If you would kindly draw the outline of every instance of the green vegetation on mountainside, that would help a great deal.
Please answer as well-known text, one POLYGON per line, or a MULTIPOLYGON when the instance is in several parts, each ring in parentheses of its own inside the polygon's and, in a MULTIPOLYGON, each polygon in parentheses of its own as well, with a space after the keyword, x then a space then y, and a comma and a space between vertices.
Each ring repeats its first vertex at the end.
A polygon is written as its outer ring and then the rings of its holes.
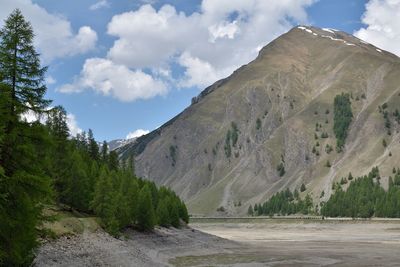
POLYGON ((335 186, 336 190, 327 202, 322 204, 321 214, 325 216, 336 217, 361 217, 368 218, 373 216, 378 217, 400 217, 400 170, 394 169, 393 177, 389 177, 389 187, 387 191, 384 190, 380 184, 380 177, 378 168, 375 166, 369 174, 358 178, 351 182, 346 191, 343 190, 341 186, 335 186))
POLYGON ((337 95, 334 100, 334 121, 333 130, 335 135, 337 139, 336 149, 340 152, 343 148, 345 144, 345 141, 347 137, 349 127, 353 117, 353 114, 351 108, 350 95, 342 93, 341 95, 337 95))
POLYGON ((284 191, 278 192, 267 201, 263 203, 259 204, 255 204, 253 209, 250 205, 248 212, 249 215, 256 215, 258 216, 263 215, 267 215, 271 216, 276 215, 288 215, 300 213, 303 214, 309 214, 313 212, 313 203, 310 195, 306 195, 304 200, 301 199, 299 193, 297 189, 292 193, 288 188, 284 191))

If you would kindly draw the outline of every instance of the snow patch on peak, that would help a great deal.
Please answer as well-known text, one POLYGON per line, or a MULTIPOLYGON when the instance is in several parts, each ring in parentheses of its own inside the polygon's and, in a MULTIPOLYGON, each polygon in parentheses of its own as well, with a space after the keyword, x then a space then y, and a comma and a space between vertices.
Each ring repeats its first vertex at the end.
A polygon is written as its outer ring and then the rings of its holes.
POLYGON ((318 35, 315 33, 311 30, 307 28, 302 26, 298 26, 297 28, 299 29, 307 32, 314 35, 318 35))
POLYGON ((322 30, 330 33, 335 34, 335 33, 332 29, 326 28, 322 28, 322 30))
MULTIPOLYGON (((333 36, 329 35, 320 35, 314 32, 310 29, 306 27, 302 26, 298 26, 297 28, 299 29, 307 32, 314 35, 315 36, 319 36, 324 38, 328 38, 332 40, 332 41, 336 41, 343 42, 345 45, 350 46, 356 46, 355 44, 347 42, 346 40, 342 39, 334 38, 333 36)), ((331 33, 335 35, 336 37, 336 33, 333 31, 338 31, 333 29, 327 28, 322 28, 323 31, 331 33)))

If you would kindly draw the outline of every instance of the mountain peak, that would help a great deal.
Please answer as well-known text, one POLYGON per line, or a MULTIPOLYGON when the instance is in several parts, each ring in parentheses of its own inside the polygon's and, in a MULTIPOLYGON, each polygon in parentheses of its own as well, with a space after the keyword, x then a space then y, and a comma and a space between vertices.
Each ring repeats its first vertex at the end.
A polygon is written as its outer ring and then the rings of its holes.
POLYGON ((358 38, 353 35, 340 30, 329 28, 321 28, 313 26, 299 25, 291 29, 287 34, 294 34, 298 33, 302 34, 306 37, 310 37, 314 40, 321 41, 331 41, 335 45, 339 47, 348 48, 360 48, 364 50, 372 53, 376 55, 385 55, 398 58, 397 56, 373 45, 358 38))
POLYGON ((392 127, 391 136, 387 136, 384 117, 379 112, 381 104, 386 103, 388 114, 393 114, 400 101, 399 94, 400 60, 395 56, 342 31, 331 29, 300 25, 279 37, 263 48, 255 60, 241 67, 228 77, 205 89, 193 102, 191 106, 158 129, 130 144, 118 149, 122 157, 136 154, 136 174, 172 188, 188 201, 190 211, 195 214, 218 214, 219 207, 224 207, 228 214, 245 214, 248 206, 258 203, 287 188, 293 191, 303 184, 307 186, 307 192, 318 202, 322 193, 327 199, 332 192, 332 184, 337 183, 350 172, 354 175, 364 175, 363 170, 368 170, 375 166, 384 171, 384 176, 390 176, 397 157, 385 157, 389 150, 381 148, 382 139, 386 137, 391 153, 400 153, 400 127, 393 116, 389 115, 392 127), (334 98, 342 93, 351 96, 351 108, 354 115, 343 152, 339 153, 334 150, 337 141, 334 130, 334 98))

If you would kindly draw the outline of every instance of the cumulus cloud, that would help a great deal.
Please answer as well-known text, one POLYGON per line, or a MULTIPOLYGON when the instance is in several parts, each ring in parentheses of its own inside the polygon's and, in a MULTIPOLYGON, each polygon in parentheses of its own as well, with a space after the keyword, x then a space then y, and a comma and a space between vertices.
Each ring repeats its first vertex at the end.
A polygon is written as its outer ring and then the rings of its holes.
POLYGON ((204 61, 185 52, 180 57, 178 62, 181 66, 185 67, 184 78, 183 77, 179 84, 182 87, 194 87, 192 86, 206 87, 220 78, 227 76, 233 71, 235 67, 228 67, 224 69, 216 69, 208 62, 204 61))
POLYGON ((147 134, 151 131, 142 129, 138 129, 134 131, 127 134, 126 139, 129 139, 136 138, 147 134))
POLYGON ((57 90, 61 92, 66 93, 80 92, 85 89, 90 89, 95 91, 104 95, 110 95, 124 102, 133 101, 139 99, 148 99, 158 95, 163 95, 167 93, 167 88, 165 84, 140 70, 131 70, 126 66, 117 64, 108 59, 98 58, 90 58, 85 61, 83 68, 79 76, 74 83, 64 85, 57 90))
POLYGON ((233 70, 255 58, 258 52, 257 48, 264 45, 293 26, 291 21, 304 22, 308 19, 304 8, 315 2, 311 0, 287 1, 275 1, 253 0, 245 1, 217 0, 202 0, 200 11, 189 15, 179 12, 171 5, 164 5, 157 11, 150 5, 143 5, 138 10, 127 12, 114 16, 108 26, 108 33, 118 38, 108 53, 108 58, 118 63, 133 68, 152 68, 167 64, 177 63, 186 69, 185 74, 180 84, 186 86, 197 86, 202 87, 230 74, 233 70))
POLYGON ((60 92, 74 92, 87 88, 102 92, 105 95, 111 95, 123 101, 129 101, 137 99, 145 99, 165 93, 169 84, 173 83, 181 87, 205 87, 220 79, 229 75, 236 69, 254 59, 261 48, 273 39, 291 28, 294 23, 305 23, 307 19, 306 8, 316 0, 273 0, 269 1, 259 0, 234 1, 230 0, 203 0, 198 11, 189 15, 176 10, 174 6, 166 4, 157 10, 149 4, 142 5, 138 9, 116 15, 112 18, 107 27, 107 33, 116 38, 104 59, 93 59, 87 60, 79 76, 74 83, 66 85, 60 88, 60 92), (181 67, 183 71, 171 72, 174 66, 181 67), (94 60, 97 64, 109 66, 105 68, 90 64, 94 60), (89 64, 92 69, 96 69, 96 73, 89 70, 89 64))
POLYGON ((400 46, 398 45, 400 42, 400 0, 370 0, 366 5, 366 10, 362 18, 362 22, 367 25, 354 33, 357 37, 400 56, 400 46))
POLYGON ((137 68, 154 67, 168 60, 176 52, 184 49, 190 41, 186 37, 191 35, 190 31, 194 30, 196 25, 196 16, 189 18, 182 13, 178 14, 173 6, 165 5, 157 12, 151 5, 144 5, 136 11, 127 12, 114 16, 108 26, 108 34, 115 36, 118 38, 107 54, 109 58, 118 63, 137 68))
POLYGON ((94 10, 96 10, 102 8, 109 7, 110 5, 108 1, 106 0, 101 0, 97 2, 90 6, 89 9, 93 11, 94 10))
POLYGON ((48 13, 45 9, 29 0, 1 0, 0 19, 0 26, 2 25, 4 20, 15 8, 19 8, 28 21, 30 21, 34 29, 36 35, 35 44, 42 56, 42 59, 47 63, 56 58, 60 58, 85 53, 95 48, 97 40, 97 35, 95 31, 88 26, 84 26, 79 29, 77 33, 73 32, 70 22, 66 19, 58 15, 48 13))

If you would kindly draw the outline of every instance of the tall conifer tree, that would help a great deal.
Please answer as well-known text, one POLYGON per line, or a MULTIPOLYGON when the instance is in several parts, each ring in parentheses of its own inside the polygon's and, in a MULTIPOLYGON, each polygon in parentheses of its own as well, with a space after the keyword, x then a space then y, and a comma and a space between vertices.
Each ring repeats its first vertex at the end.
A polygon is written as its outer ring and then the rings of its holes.
POLYGON ((36 228, 41 212, 41 204, 50 193, 49 179, 44 171, 48 162, 48 137, 47 130, 39 123, 27 123, 21 120, 21 115, 30 110, 37 114, 44 113, 50 101, 44 99, 46 88, 44 81, 45 67, 41 67, 38 53, 34 49, 33 40, 34 36, 31 24, 25 20, 20 10, 15 9, 5 21, 4 25, 0 32, 0 77, 1 101, 5 107, 1 110, 4 126, 3 136, 0 149, 0 165, 3 169, 2 174, 3 178, 0 188, 0 196, 6 196, 0 207, 0 250, 3 258, 2 264, 15 266, 28 265, 33 257, 33 249, 37 244, 37 235, 36 228))

